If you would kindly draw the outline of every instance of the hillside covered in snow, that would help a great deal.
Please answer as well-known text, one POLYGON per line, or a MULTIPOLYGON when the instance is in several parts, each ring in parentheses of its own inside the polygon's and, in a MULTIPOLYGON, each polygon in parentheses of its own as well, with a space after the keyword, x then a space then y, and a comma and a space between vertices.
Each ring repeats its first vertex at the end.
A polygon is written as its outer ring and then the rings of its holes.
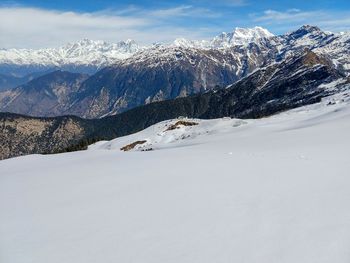
POLYGON ((0 161, 0 248, 0 261, 8 263, 31 262, 39 263, 114 262, 209 262, 296 262, 300 263, 321 262, 347 263, 350 259, 349 251, 350 241, 350 180, 349 176, 350 164, 348 159, 350 122, 350 95, 345 92, 324 99, 319 103, 294 109, 268 118, 243 120, 227 118, 207 120, 181 118, 158 123, 138 133, 92 145, 85 151, 53 155, 32 155, 0 161))

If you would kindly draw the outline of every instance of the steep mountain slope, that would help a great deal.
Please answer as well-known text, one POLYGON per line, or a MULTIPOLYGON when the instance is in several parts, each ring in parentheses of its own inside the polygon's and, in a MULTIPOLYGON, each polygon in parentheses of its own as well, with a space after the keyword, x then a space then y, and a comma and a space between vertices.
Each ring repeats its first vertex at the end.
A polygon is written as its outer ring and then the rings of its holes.
MULTIPOLYGON (((128 109, 151 102, 185 96, 223 87, 243 78, 258 68, 276 64, 283 65, 283 61, 299 58, 307 49, 327 59, 341 74, 349 74, 350 44, 346 34, 340 35, 322 32, 319 28, 311 26, 304 26, 295 31, 278 37, 269 36, 255 39, 253 43, 248 42, 244 45, 227 45, 223 48, 199 48, 194 45, 164 46, 156 46, 138 53, 131 57, 101 71, 84 82, 76 95, 69 113, 89 118, 93 118, 122 112, 128 109)), ((284 72, 286 78, 288 72, 284 72)), ((237 35, 236 31, 232 37, 237 35)))
MULTIPOLYGON (((274 54, 275 50, 262 39, 258 44, 252 43, 245 47, 241 46, 236 46, 229 49, 200 49, 179 47, 157 46, 137 53, 131 58, 118 62, 113 66, 105 68, 92 76, 77 89, 73 87, 66 90, 73 93, 66 96, 71 100, 61 100, 58 106, 53 108, 45 105, 44 97, 39 94, 40 90, 30 90, 32 93, 22 95, 38 97, 37 106, 46 110, 41 113, 37 111, 35 116, 55 116, 65 114, 73 114, 79 116, 91 118, 118 113, 134 107, 156 101, 175 98, 203 92, 212 89, 226 86, 236 81, 255 69, 263 65, 267 59, 274 54), (44 99, 41 103, 38 98, 44 99)), ((17 106, 17 101, 12 101, 11 96, 17 96, 16 91, 0 94, 0 109, 6 111, 24 114, 35 114, 17 106)), ((54 77, 51 82, 55 83, 56 79, 54 77)))
POLYGON ((47 74, 55 70, 49 70, 47 71, 42 71, 29 74, 21 77, 22 76, 17 76, 2 74, 0 74, 0 92, 4 90, 8 90, 14 88, 15 88, 28 82, 34 79, 47 74))
POLYGON ((339 69, 345 71, 348 75, 350 72, 350 37, 349 33, 337 34, 323 31, 319 28, 315 26, 306 25, 293 32, 277 37, 270 38, 279 51, 277 58, 276 56, 277 61, 293 56, 297 53, 307 48, 318 54, 328 57, 339 69))
POLYGON ((343 84, 347 83, 348 81, 343 74, 336 70, 330 61, 317 55, 311 51, 307 51, 304 55, 295 59, 286 60, 280 63, 258 70, 250 75, 224 90, 220 90, 216 93, 206 95, 210 97, 207 111, 203 113, 203 117, 213 117, 218 113, 218 109, 222 109, 220 115, 234 116, 248 118, 253 118, 262 117, 283 110, 313 103, 319 101, 321 98, 338 91, 332 89, 328 90, 324 88, 328 83, 343 84))
POLYGON ((197 95, 154 103, 133 109, 123 113, 101 119, 101 129, 95 136, 110 139, 114 136, 120 136, 143 129, 155 123, 180 116, 185 116, 193 118, 218 118, 227 116, 245 118, 254 118, 268 116, 284 110, 318 102, 324 97, 349 89, 350 85, 350 80, 344 77, 325 59, 311 52, 307 52, 301 57, 260 69, 229 87, 225 89, 216 90, 197 95), (113 133, 108 133, 111 129, 113 133), (119 123, 124 125, 116 125, 119 123))
MULTIPOLYGON (((153 103, 130 110, 120 114, 99 119, 89 120, 74 118, 81 128, 80 132, 73 132, 81 139, 62 144, 60 141, 51 141, 52 133, 44 134, 40 137, 36 136, 32 141, 28 141, 30 149, 34 148, 36 153, 60 151, 70 147, 82 149, 87 145, 80 140, 91 141, 105 139, 111 139, 139 131, 158 122, 183 116, 208 119, 226 117, 254 118, 268 116, 289 109, 318 102, 323 98, 330 95, 348 90, 350 86, 350 80, 343 76, 328 59, 319 56, 310 51, 298 58, 289 60, 258 70, 227 88, 181 98, 153 103), (35 144, 39 137, 41 145, 35 144)), ((1 153, 1 159, 27 153, 21 148, 24 140, 28 138, 17 132, 16 125, 9 124, 17 122, 17 118, 33 120, 22 116, 18 117, 11 115, 9 120, 7 114, 1 114, 0 121, 4 123, 0 132, 2 148, 13 149, 6 153, 1 153)), ((36 122, 46 122, 47 120, 34 118, 36 122)), ((56 120, 54 117, 49 120, 56 120)), ((28 128, 32 129, 30 124, 28 128)), ((26 152, 33 153, 33 151, 26 152)))
MULTIPOLYGON (((115 64, 114 66, 101 71, 84 85, 74 97, 72 101, 64 101, 67 105, 60 105, 61 113, 49 108, 39 116, 51 116, 69 113, 91 118, 124 111, 130 108, 150 102, 184 96, 204 91, 217 86, 225 86, 235 81, 263 64, 262 53, 270 53, 267 46, 261 43, 263 38, 267 38, 273 35, 266 30, 258 27, 253 29, 236 29, 231 33, 224 33, 210 41, 202 41, 202 45, 195 44, 191 45, 178 45, 177 41, 170 45, 156 45, 146 48, 140 48, 134 41, 121 42, 114 45, 99 41, 85 40, 56 49, 30 50, 1 50, 0 55, 0 73, 3 64, 4 72, 13 72, 18 65, 26 72, 31 67, 37 70, 41 71, 47 68, 59 68, 67 69, 73 72, 93 72, 98 68, 106 65, 115 64), (124 63, 119 61, 134 55, 124 63), (71 107, 71 103, 74 107, 68 112, 63 110, 71 107), (224 47, 221 51, 219 47, 224 47)), ((28 114, 28 111, 19 108, 13 112, 28 114)), ((40 101, 36 101, 40 108, 45 105, 40 106, 40 101)), ((21 74, 20 69, 16 74, 21 74)), ((5 96, 10 96, 8 91, 5 96)), ((7 106, 7 110, 13 109, 7 106)))
MULTIPOLYGON (((317 27, 305 25, 297 30, 281 36, 273 36, 267 31, 261 28, 249 29, 236 29, 234 32, 217 37, 207 43, 203 42, 179 41, 171 45, 155 45, 146 49, 140 50, 128 58, 115 61, 114 65, 104 68, 88 79, 77 89, 72 89, 74 94, 69 95, 70 100, 64 100, 63 104, 53 110, 49 108, 39 116, 52 116, 66 114, 71 114, 87 118, 96 118, 119 113, 132 108, 152 102, 186 96, 224 87, 238 81, 259 68, 276 64, 300 57, 307 49, 329 60, 341 74, 350 74, 350 43, 348 34, 334 34, 324 32, 317 27)), ((18 113, 26 114, 29 112, 17 110, 18 113)), ((11 109, 16 109, 15 102, 11 109)), ((36 103, 42 108, 40 101, 36 103)), ((72 58, 77 56, 72 54, 72 58)))
POLYGON ((217 50, 212 49, 208 50, 178 47, 169 47, 159 46, 136 54, 130 58, 119 62, 112 66, 100 71, 83 83, 76 95, 76 99, 70 113, 80 116, 91 118, 118 113, 134 107, 152 102, 186 96, 220 87, 224 87, 238 80, 248 73, 264 64, 264 56, 273 51, 264 46, 258 46, 252 43, 248 49, 238 46, 231 49, 217 50))
POLYGON ((25 83, 28 80, 24 77, 17 77, 9 75, 1 74, 0 75, 0 92, 4 90, 13 88, 25 83))
POLYGON ((4 112, 10 112, 36 116, 55 116, 60 115, 66 111, 71 103, 71 97, 78 89, 83 81, 87 79, 89 75, 60 71, 56 71, 37 78, 23 85, 13 89, 2 92, 0 92, 0 110, 4 112))

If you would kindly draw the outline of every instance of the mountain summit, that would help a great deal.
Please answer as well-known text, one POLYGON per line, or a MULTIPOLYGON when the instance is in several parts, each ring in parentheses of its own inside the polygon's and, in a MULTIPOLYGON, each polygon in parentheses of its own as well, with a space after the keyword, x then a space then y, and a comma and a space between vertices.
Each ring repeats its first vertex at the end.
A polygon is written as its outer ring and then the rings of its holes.
POLYGON ((265 38, 270 38, 274 36, 273 34, 266 29, 258 26, 252 28, 242 28, 236 27, 233 31, 228 33, 224 32, 219 35, 208 41, 203 40, 199 41, 188 40, 183 38, 179 38, 174 41, 174 45, 177 46, 199 48, 229 48, 235 46, 244 46, 254 42, 256 42, 260 39, 265 38))
POLYGON ((216 37, 211 41, 211 46, 215 48, 229 47, 237 45, 246 45, 250 43, 255 42, 259 39, 264 38, 269 38, 274 36, 273 34, 268 31, 269 30, 256 26, 258 27, 250 28, 236 28, 230 33, 223 32, 223 33, 216 37))

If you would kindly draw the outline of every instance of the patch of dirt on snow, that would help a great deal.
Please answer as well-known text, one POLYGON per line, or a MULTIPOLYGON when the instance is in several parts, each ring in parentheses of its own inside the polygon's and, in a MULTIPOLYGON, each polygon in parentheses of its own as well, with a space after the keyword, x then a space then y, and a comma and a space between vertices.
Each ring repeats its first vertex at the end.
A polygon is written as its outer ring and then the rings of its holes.
POLYGON ((165 131, 168 131, 177 129, 181 126, 194 126, 199 124, 195 122, 187 121, 179 120, 181 121, 178 121, 174 124, 170 125, 165 131))
POLYGON ((119 149, 122 151, 128 151, 133 149, 138 145, 139 145, 143 144, 147 142, 146 140, 142 140, 140 141, 136 141, 121 148, 119 149))

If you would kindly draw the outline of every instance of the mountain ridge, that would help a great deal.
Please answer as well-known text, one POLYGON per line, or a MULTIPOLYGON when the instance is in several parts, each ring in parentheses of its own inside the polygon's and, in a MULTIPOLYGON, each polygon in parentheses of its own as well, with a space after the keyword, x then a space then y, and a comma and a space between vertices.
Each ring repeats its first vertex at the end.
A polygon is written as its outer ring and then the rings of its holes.
MULTIPOLYGON (((77 72, 88 73, 94 72, 88 66, 96 70, 106 66, 112 65, 116 61, 125 59, 142 50, 152 48, 152 45, 148 46, 141 46, 131 39, 114 43, 110 43, 100 40, 96 40, 82 39, 82 40, 64 45, 57 48, 29 49, 0 49, 0 73, 7 74, 14 74, 8 69, 4 69, 1 65, 33 66, 45 68, 54 67, 60 67, 65 70, 71 70, 75 67, 77 72)), ((173 42, 164 46, 183 45, 198 48, 210 48, 227 47, 239 44, 247 44, 255 41, 260 37, 273 36, 265 29, 258 27, 250 29, 246 29, 236 28, 233 32, 227 33, 223 33, 209 41, 195 41, 183 39, 182 43, 177 39, 173 42), (248 37, 241 34, 242 29, 251 34, 248 37), (239 38, 239 42, 235 42, 235 37, 239 38), (218 39, 224 34, 226 38, 222 37, 218 39)))

